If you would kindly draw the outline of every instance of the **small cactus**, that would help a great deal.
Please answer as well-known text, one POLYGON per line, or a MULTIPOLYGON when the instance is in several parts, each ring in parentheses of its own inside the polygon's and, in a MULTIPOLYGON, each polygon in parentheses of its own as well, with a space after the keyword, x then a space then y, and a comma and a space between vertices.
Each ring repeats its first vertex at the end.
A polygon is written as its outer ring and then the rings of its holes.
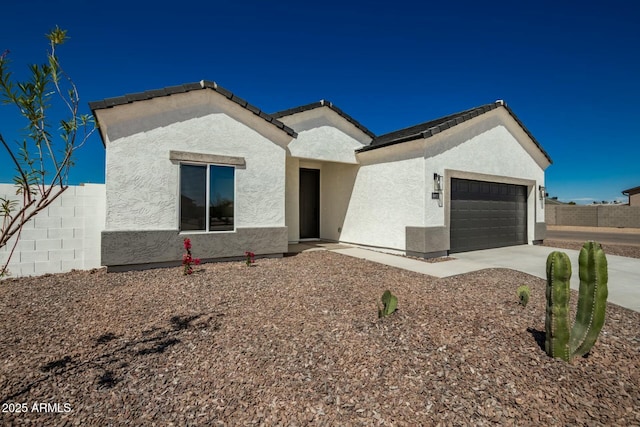
POLYGON ((530 295, 530 288, 526 285, 525 285, 518 287, 517 292, 517 293, 519 300, 519 304, 523 306, 524 307, 526 307, 528 303, 530 295))
POLYGON ((549 356, 561 358, 567 361, 579 356, 587 354, 595 343, 605 320, 606 302, 608 294, 607 284, 608 280, 607 261, 604 252, 598 243, 590 241, 585 243, 579 254, 579 273, 580 281, 579 294, 576 317, 573 327, 569 330, 569 306, 571 267, 570 261, 566 253, 555 251, 549 254, 547 261, 547 287, 546 291, 547 305, 545 327, 546 332, 545 349, 549 356))
POLYGON ((392 294, 388 289, 382 295, 381 299, 383 306, 378 305, 378 317, 381 318, 385 317, 393 313, 397 308, 398 300, 396 296, 392 294))

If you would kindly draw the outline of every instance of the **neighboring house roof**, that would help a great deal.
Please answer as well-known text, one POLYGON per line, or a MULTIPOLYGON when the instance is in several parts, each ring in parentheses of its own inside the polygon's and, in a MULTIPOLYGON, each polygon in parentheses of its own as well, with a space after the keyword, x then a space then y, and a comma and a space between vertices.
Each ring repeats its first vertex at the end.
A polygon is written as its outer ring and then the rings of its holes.
POLYGON ((198 90, 207 89, 214 90, 234 102, 282 130, 291 136, 296 137, 297 133, 291 128, 281 122, 271 115, 266 113, 229 91, 220 86, 216 83, 211 81, 201 80, 203 81, 175 86, 166 87, 162 89, 145 91, 138 93, 128 94, 118 97, 109 98, 99 101, 89 102, 89 106, 95 117, 95 110, 110 108, 117 106, 150 99, 198 90))
POLYGON ((325 100, 320 100, 320 101, 277 112, 271 114, 271 116, 277 119, 298 113, 323 107, 328 107, 363 132, 373 139, 376 135, 352 117, 336 106, 332 102, 325 100))
POLYGON ((628 196, 634 194, 640 193, 640 186, 632 188, 625 190, 623 190, 622 193, 623 195, 628 196))
POLYGON ((470 109, 396 131, 381 135, 375 138, 370 145, 361 148, 356 151, 361 152, 372 150, 421 138, 428 138, 448 129, 479 116, 499 107, 504 107, 529 137, 536 145, 548 160, 551 164, 552 161, 550 157, 540 144, 502 99, 495 102, 470 109))
POLYGON ((545 204, 552 205, 566 205, 569 203, 565 203, 558 200, 554 197, 555 198, 548 198, 548 196, 545 200, 545 204))

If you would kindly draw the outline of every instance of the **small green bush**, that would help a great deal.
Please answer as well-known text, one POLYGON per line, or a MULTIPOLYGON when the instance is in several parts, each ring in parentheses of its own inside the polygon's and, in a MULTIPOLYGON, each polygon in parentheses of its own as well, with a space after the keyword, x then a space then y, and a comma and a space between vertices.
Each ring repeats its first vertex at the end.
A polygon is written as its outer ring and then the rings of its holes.
POLYGON ((519 304, 525 307, 528 303, 530 295, 530 288, 526 285, 522 285, 524 286, 520 286, 517 290, 517 294, 519 299, 519 304))

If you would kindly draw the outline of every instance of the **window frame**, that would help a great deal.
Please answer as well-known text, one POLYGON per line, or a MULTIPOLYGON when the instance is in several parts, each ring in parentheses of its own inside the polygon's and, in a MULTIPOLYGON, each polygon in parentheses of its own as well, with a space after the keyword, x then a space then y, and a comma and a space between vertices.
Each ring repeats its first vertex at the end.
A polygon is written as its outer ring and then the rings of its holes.
POLYGON ((178 208, 177 223, 179 234, 202 234, 225 233, 236 233, 236 211, 237 181, 237 165, 233 164, 184 161, 180 161, 178 169, 178 208), (206 167, 206 171, 205 184, 206 184, 205 191, 206 198, 205 203, 205 218, 206 230, 182 230, 182 205, 181 201, 182 191, 182 165, 206 167), (211 166, 217 166, 231 168, 233 169, 233 230, 210 230, 210 204, 211 190, 210 186, 211 174, 211 166))

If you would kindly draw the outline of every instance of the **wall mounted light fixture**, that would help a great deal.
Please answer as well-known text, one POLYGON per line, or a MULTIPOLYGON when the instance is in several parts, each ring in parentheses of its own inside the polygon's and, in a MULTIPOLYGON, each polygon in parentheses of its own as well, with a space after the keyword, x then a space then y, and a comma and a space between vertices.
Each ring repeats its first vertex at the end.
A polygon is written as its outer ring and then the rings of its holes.
POLYGON ((539 196, 540 200, 544 200, 546 195, 546 190, 544 186, 540 185, 539 184, 538 190, 539 188, 539 196))
POLYGON ((434 178, 434 191, 438 192, 442 192, 443 188, 442 187, 442 176, 436 173, 435 172, 433 176, 434 178))
POLYGON ((443 205, 443 196, 442 198, 443 190, 442 175, 437 174, 439 173, 434 173, 433 177, 434 181, 434 190, 432 193, 432 199, 437 199, 438 201, 438 205, 441 206, 443 205))

